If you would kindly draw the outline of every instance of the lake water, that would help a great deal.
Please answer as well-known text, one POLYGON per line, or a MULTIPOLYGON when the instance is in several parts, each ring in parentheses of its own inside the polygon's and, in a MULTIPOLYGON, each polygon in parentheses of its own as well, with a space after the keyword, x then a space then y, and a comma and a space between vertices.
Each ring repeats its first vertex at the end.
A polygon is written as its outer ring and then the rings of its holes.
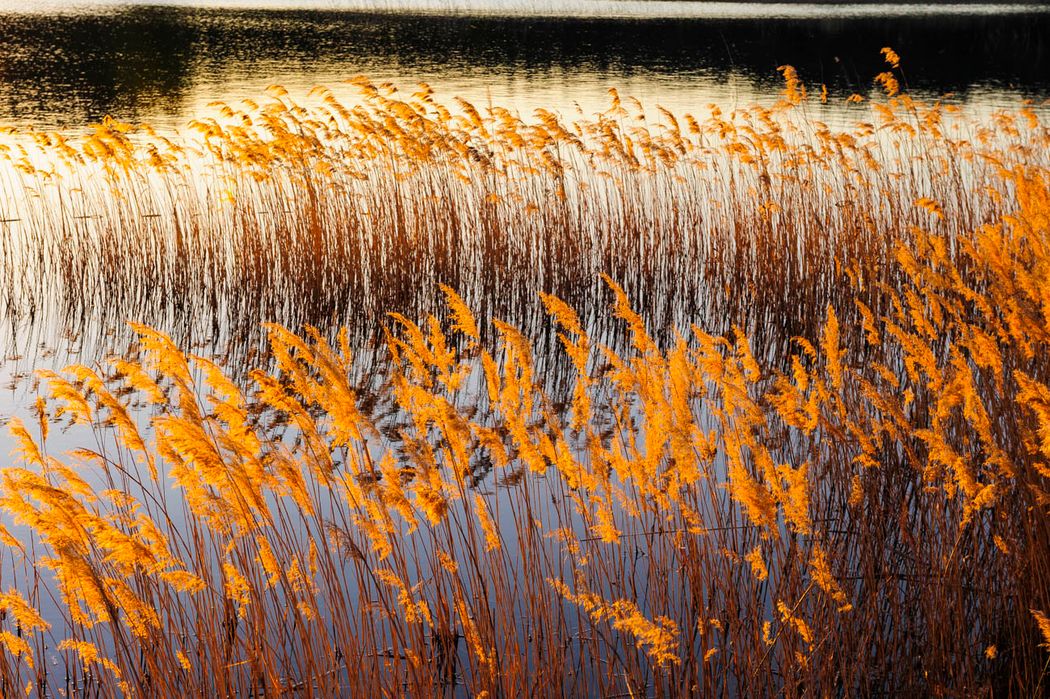
POLYGON ((1044 97, 1050 84, 1050 13, 1046 5, 852 5, 662 2, 447 1, 356 3, 327 2, 221 3, 28 3, 32 6, 0 1, 0 124, 25 127, 74 129, 107 116, 171 127, 182 126, 209 102, 255 96, 276 82, 298 95, 318 84, 334 85, 358 74, 407 86, 426 80, 441 94, 530 111, 539 106, 570 113, 578 103, 587 112, 605 104, 607 87, 674 109, 695 108, 698 104, 747 105, 779 89, 778 65, 792 64, 810 84, 826 83, 830 91, 868 92, 872 76, 882 69, 879 48, 890 45, 902 55, 909 88, 922 94, 955 93, 959 100, 989 104, 1014 103, 1017 96, 1044 97), (269 4, 282 9, 248 9, 269 4))

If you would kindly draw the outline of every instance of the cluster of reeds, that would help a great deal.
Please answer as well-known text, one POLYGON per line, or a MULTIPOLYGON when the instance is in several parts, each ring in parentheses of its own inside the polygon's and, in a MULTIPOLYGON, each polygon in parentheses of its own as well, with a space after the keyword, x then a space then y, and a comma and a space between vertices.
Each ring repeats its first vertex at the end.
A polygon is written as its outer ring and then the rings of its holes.
MULTIPOLYGON (((251 138, 234 126, 202 125, 238 188, 259 179, 251 207, 280 191, 297 210, 266 235, 231 192, 229 214, 183 228, 180 197, 171 226, 230 276, 237 249, 274 251, 277 269, 317 235, 316 261, 345 235, 397 271, 402 250, 431 250, 438 265, 511 259, 539 275, 548 244, 566 277, 611 270, 598 285, 626 342, 603 342, 569 301, 541 294, 560 360, 539 357, 530 337, 443 287, 447 310, 418 323, 394 313, 384 325, 387 367, 366 390, 354 382, 351 334, 267 327, 272 365, 254 367, 246 383, 208 358, 185 353, 166 335, 137 324, 142 356, 45 373, 35 421, 11 421, 21 463, 0 472, 0 506, 5 514, 0 679, 2 694, 266 696, 773 696, 1038 694, 1047 687, 1050 597, 1050 175, 1039 159, 1047 135, 1030 110, 1023 130, 1005 114, 964 143, 943 130, 940 110, 893 96, 885 128, 860 135, 777 121, 794 109, 757 110, 683 129, 627 125, 617 110, 572 132, 552 117, 528 129, 498 114, 428 118, 429 95, 402 104, 375 90, 367 106, 316 124, 282 102, 268 111, 267 134, 294 123, 276 138, 251 138), (685 323, 659 338, 634 307, 690 284, 712 290, 714 281, 758 304, 760 314, 724 331, 685 323), (629 235, 632 292, 617 281, 616 235, 629 235), (59 454, 53 446, 59 425, 86 446, 59 454), (675 268, 677 249, 696 267, 675 268)), ((140 164, 114 150, 97 161, 120 181, 137 182, 140 164)), ((153 195, 144 187, 112 203, 115 221, 153 195)), ((786 102, 803 100, 797 78, 788 70, 786 102)), ((321 261, 319 286, 346 282, 321 261)), ((157 173, 182 167, 158 151, 157 173)))
POLYGON ((823 307, 837 292, 834 271, 852 260, 880 270, 909 226, 937 224, 938 232, 954 236, 997 219, 1005 210, 989 186, 1003 163, 1047 164, 1047 132, 1032 106, 973 119, 950 104, 923 104, 901 93, 892 69, 881 80, 888 97, 855 105, 857 125, 826 125, 817 118, 827 95, 806 89, 785 66, 786 88, 778 104, 724 112, 712 105, 699 116, 649 109, 612 91, 609 109, 596 115, 560 115, 540 110, 526 118, 495 106, 439 102, 425 85, 409 96, 359 78, 360 98, 347 106, 321 87, 300 105, 276 86, 264 101, 221 106, 179 136, 109 120, 84 137, 14 132, 0 140, 0 226, 0 303, 17 318, 48 312, 71 324, 88 309, 120 326, 127 317, 173 328, 185 317, 215 317, 214 325, 249 334, 260 319, 321 325, 352 316, 355 338, 393 309, 417 317, 436 311, 432 290, 441 283, 454 287, 483 316, 496 315, 534 331, 536 289, 557 295, 590 313, 600 305, 599 273, 611 274, 638 302, 658 332, 702 318, 710 330, 725 333, 735 322, 751 332, 763 355, 767 339, 815 331, 808 308, 823 307), (942 219, 912 204, 919 197, 952 214, 942 219))

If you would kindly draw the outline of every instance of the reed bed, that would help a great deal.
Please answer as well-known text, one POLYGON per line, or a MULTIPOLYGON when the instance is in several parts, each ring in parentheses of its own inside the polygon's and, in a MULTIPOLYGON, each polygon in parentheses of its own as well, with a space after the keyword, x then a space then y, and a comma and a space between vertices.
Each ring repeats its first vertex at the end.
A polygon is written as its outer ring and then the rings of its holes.
POLYGON ((203 137, 192 147, 110 122, 77 147, 43 135, 16 157, 39 196, 20 203, 23 246, 7 240, 5 255, 41 255, 52 278, 101 294, 132 273, 162 291, 275 303, 336 304, 356 299, 404 307, 399 285, 442 290, 443 311, 378 315, 387 357, 367 387, 353 381, 355 335, 268 325, 269 362, 225 368, 136 323, 141 354, 40 374, 44 387, 32 418, 11 421, 19 462, 0 473, 0 506, 5 514, 0 680, 3 695, 130 696, 1033 696, 1047 689, 1050 639, 1050 195, 1046 129, 1029 107, 974 123, 898 94, 896 56, 888 51, 879 124, 834 131, 806 116, 813 103, 789 68, 782 104, 699 120, 667 114, 650 124, 614 95, 609 113, 573 124, 544 113, 532 125, 497 109, 443 108, 424 90, 406 101, 361 80, 366 101, 350 110, 321 93, 322 106, 298 107, 276 90, 270 104, 197 125, 203 137), (542 343, 495 314, 540 289, 542 343), (40 154, 66 153, 62 174, 45 174, 40 154), (604 298, 605 313, 577 313, 593 297, 604 298), (61 453, 51 445, 72 439, 83 446, 61 453))
POLYGON ((1046 129, 1031 106, 974 120, 949 104, 918 104, 887 81, 890 96, 856 104, 858 125, 832 128, 816 119, 822 97, 785 68, 789 79, 779 104, 695 116, 648 109, 613 92, 607 112, 589 116, 543 112, 524 118, 501 108, 439 102, 425 85, 409 96, 357 79, 360 98, 348 107, 321 87, 301 106, 276 85, 262 102, 219 106, 182 136, 156 134, 147 127, 107 121, 86 137, 13 133, 0 146, 6 176, 1 178, 0 303, 16 321, 49 311, 70 325, 89 311, 118 327, 130 318, 173 329, 190 316, 237 335, 257 335, 260 320, 323 326, 349 319, 356 343, 374 339, 388 310, 419 318, 437 311, 433 289, 443 283, 455 288, 482 317, 498 316, 534 333, 542 326, 536 290, 554 294, 581 308, 588 323, 602 323, 600 273, 610 274, 635 299, 662 342, 671 339, 666 330, 702 319, 712 333, 745 327, 761 355, 784 356, 778 339, 816 331, 813 313, 837 293, 836 270, 855 262, 878 274, 899 238, 916 224, 955 237, 1006 213, 995 189, 1002 163, 1047 164, 1046 129), (913 204, 919 198, 938 204, 952 215, 941 218, 913 204))

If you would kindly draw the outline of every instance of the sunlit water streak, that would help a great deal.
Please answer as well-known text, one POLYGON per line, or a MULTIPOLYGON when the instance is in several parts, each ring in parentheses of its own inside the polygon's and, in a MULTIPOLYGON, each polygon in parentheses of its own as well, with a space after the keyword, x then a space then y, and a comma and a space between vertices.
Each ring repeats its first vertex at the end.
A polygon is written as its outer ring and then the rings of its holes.
POLYGON ((683 0, 486 0, 153 0, 148 3, 130 2, 126 0, 41 0, 31 5, 4 0, 0 4, 0 11, 27 13, 74 13, 124 9, 141 5, 178 8, 197 8, 352 11, 475 15, 480 16, 614 18, 619 19, 737 19, 899 17, 919 16, 1028 14, 1047 10, 1046 4, 1037 2, 992 2, 889 3, 881 2, 844 3, 830 2, 701 2, 683 0))

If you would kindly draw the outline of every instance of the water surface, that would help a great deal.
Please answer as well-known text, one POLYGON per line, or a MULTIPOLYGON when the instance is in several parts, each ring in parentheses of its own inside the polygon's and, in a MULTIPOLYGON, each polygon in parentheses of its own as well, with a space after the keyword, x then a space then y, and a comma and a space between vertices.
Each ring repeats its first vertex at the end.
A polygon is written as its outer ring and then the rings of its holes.
POLYGON ((569 113, 579 105, 586 113, 603 105, 610 85, 646 101, 686 110, 711 102, 732 106, 770 98, 779 88, 776 67, 792 63, 810 84, 826 83, 833 93, 868 92, 882 66, 879 48, 889 45, 902 54, 908 87, 927 96, 953 93, 962 101, 1001 105, 1015 102, 1018 96, 1044 98, 1050 85, 1050 14, 1046 5, 851 5, 663 2, 407 2, 370 3, 314 2, 125 4, 116 2, 34 4, 28 13, 12 2, 0 2, 0 123, 19 127, 76 129, 107 116, 171 127, 181 126, 212 101, 256 96, 269 84, 280 83, 302 96, 315 84, 334 85, 359 73, 408 87, 425 80, 439 92, 531 111, 540 106, 569 113))

